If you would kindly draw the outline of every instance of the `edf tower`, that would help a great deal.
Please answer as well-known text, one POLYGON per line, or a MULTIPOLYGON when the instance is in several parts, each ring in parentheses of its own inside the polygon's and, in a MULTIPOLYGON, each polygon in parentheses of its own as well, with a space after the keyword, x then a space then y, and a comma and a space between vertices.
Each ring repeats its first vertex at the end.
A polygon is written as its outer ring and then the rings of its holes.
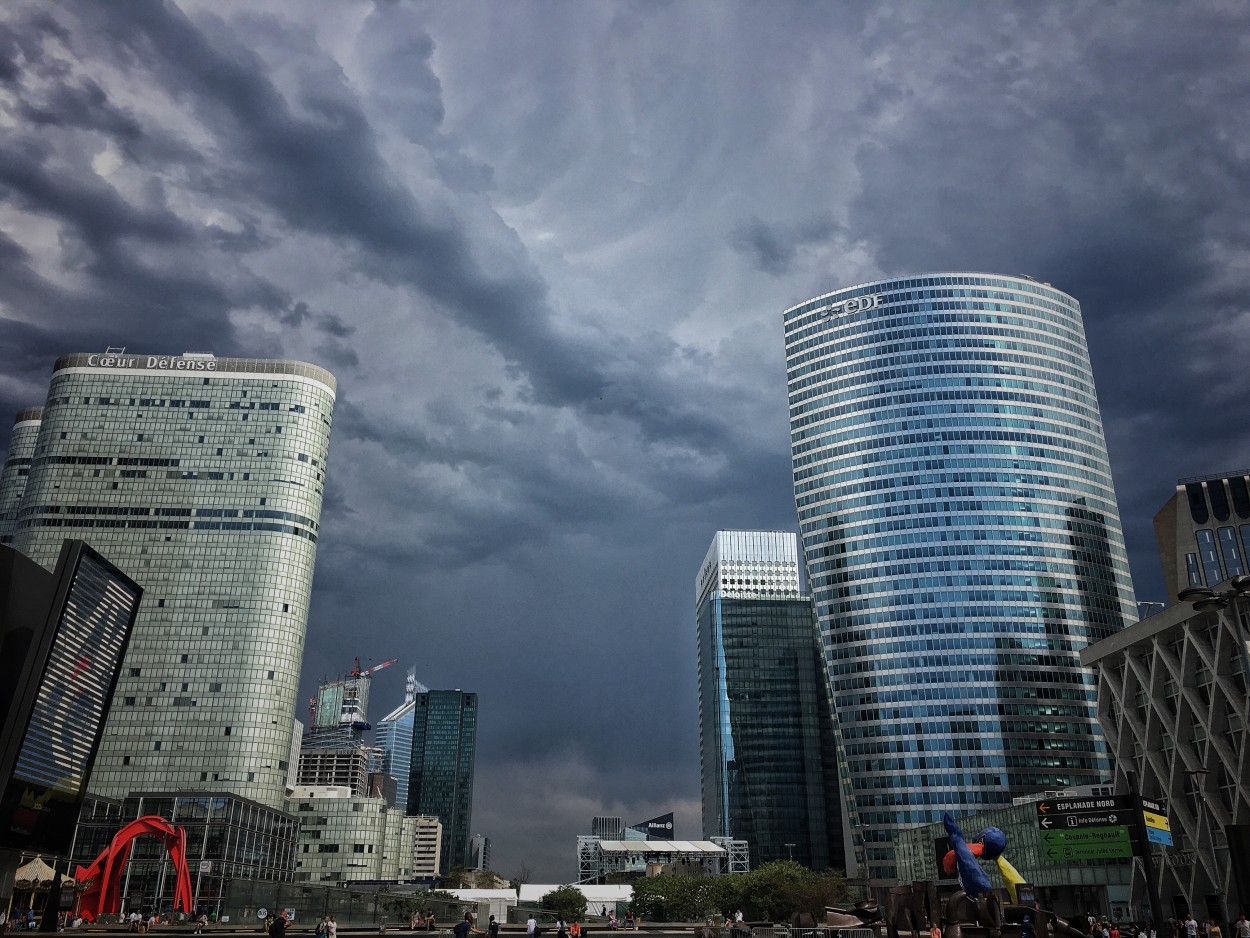
POLYGON ((869 282, 815 297, 784 312, 794 488, 806 571, 815 604, 870 877, 894 878, 893 830, 937 821, 943 811, 964 814, 1040 790, 1094 783, 1110 778, 1106 748, 1096 716, 1096 678, 1079 660, 1080 650, 1136 620, 1134 598, 1080 308, 1075 298, 1028 277, 946 272, 869 282))

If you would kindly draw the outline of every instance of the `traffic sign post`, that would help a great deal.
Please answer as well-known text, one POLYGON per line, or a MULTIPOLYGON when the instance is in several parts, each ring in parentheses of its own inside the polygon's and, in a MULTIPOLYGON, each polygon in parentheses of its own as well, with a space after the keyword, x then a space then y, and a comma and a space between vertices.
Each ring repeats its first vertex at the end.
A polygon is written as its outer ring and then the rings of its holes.
POLYGON ((1105 843, 1074 844, 1044 847, 1041 853, 1049 860, 1058 862, 1079 859, 1131 858, 1133 854, 1132 849, 1126 838, 1123 842, 1105 843))
POLYGON ((1041 832, 1041 839, 1044 846, 1062 846, 1116 844, 1130 845, 1129 831, 1125 826, 1092 828, 1077 831, 1059 830, 1041 832))

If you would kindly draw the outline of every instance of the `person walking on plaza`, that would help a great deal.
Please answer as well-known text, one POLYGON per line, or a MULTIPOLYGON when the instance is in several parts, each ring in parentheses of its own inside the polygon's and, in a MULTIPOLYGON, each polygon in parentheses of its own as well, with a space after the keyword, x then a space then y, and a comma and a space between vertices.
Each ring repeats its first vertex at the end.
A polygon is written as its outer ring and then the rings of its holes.
POLYGON ((493 913, 489 918, 487 932, 488 938, 499 938, 500 926, 493 913))
POLYGON ((1199 929, 1198 924, 1192 913, 1187 913, 1183 926, 1187 938, 1197 938, 1199 929))
POLYGON ((534 938, 538 933, 537 923, 534 915, 531 913, 527 922, 527 934, 530 938, 534 938))
POLYGON ((337 934, 337 924, 335 915, 331 913, 327 926, 326 938, 336 938, 337 934))
POLYGON ((1250 938, 1250 920, 1248 920, 1244 911, 1239 917, 1236 923, 1234 923, 1235 938, 1250 938))
POLYGON ((1222 930, 1217 921, 1213 918, 1208 918, 1207 923, 1207 938, 1222 938, 1222 930))
POLYGON ((474 928, 471 914, 466 912, 463 920, 456 925, 453 930, 455 938, 469 938, 470 935, 482 935, 483 932, 474 928))

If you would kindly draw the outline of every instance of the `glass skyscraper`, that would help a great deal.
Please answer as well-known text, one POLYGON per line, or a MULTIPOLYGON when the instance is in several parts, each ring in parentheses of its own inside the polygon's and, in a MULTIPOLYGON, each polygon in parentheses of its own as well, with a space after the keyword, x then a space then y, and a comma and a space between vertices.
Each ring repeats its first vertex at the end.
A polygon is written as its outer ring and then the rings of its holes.
POLYGON ((374 748, 379 751, 378 768, 384 775, 394 778, 396 786, 395 805, 406 810, 408 803, 409 778, 411 769, 415 703, 416 694, 429 691, 425 686, 416 681, 415 669, 410 669, 407 675, 404 702, 377 722, 374 731, 374 748))
POLYGON ((846 866, 837 756, 829 688, 811 598, 800 593, 797 540, 793 533, 718 531, 696 580, 696 589, 703 837, 730 837, 748 842, 752 865, 789 858, 818 871, 846 866))
POLYGON ((1095 675, 1079 663, 1080 650, 1136 620, 1134 599, 1079 304, 1071 296, 1030 278, 970 273, 939 273, 877 281, 842 289, 799 304, 784 313, 795 497, 809 585, 815 601, 870 876, 893 878, 892 830, 936 821, 943 810, 964 813, 1040 790, 1095 783, 1109 778, 1108 756, 1096 715, 1095 675))
POLYGON ((442 844, 440 854, 440 873, 445 875, 454 866, 468 867, 471 862, 469 850, 477 718, 477 695, 456 690, 431 690, 415 694, 413 714, 413 731, 407 814, 437 816, 442 824, 442 844))
POLYGON ((31 407, 18 412, 12 429, 8 453, 0 473, 0 544, 11 544, 21 500, 27 482, 42 415, 42 407, 31 407))
MULTIPOLYGON (((211 355, 153 356, 111 351, 105 354, 71 354, 56 361, 26 476, 0 477, 0 505, 7 504, 15 486, 26 483, 10 531, 14 547, 45 567, 54 564, 64 538, 82 538, 139 583, 145 592, 88 789, 94 794, 121 800, 134 791, 222 790, 279 810, 284 807, 336 381, 325 369, 299 362, 217 358, 211 355)), ((15 435, 13 449, 25 452, 29 441, 15 435)))

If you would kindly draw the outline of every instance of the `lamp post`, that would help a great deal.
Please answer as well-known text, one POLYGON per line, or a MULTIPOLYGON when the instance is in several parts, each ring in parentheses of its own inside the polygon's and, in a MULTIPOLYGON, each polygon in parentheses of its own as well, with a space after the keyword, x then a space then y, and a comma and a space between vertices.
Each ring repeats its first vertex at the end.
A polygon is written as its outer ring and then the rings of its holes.
MULTIPOLYGON (((1244 680, 1250 681, 1250 623, 1245 620, 1246 606, 1240 601, 1250 599, 1250 575, 1238 575, 1229 579, 1224 590, 1201 586, 1191 586, 1179 591, 1177 597, 1179 601, 1190 604, 1196 612, 1214 611, 1223 618, 1226 612, 1232 613, 1228 619, 1233 625, 1244 680)), ((1216 818, 1202 791, 1209 773, 1205 765, 1200 769, 1182 769, 1182 774, 1190 777, 1194 784, 1187 787, 1186 796, 1194 796, 1206 818, 1211 848, 1208 855, 1214 858, 1216 818), (1197 792, 1191 792, 1190 788, 1197 788, 1197 792)), ((1236 900, 1245 901, 1235 874, 1231 881, 1237 888, 1236 900)), ((1196 857, 1200 854, 1201 845, 1194 843, 1196 857)), ((1227 913, 1227 900, 1235 897, 1225 895, 1227 913)))

